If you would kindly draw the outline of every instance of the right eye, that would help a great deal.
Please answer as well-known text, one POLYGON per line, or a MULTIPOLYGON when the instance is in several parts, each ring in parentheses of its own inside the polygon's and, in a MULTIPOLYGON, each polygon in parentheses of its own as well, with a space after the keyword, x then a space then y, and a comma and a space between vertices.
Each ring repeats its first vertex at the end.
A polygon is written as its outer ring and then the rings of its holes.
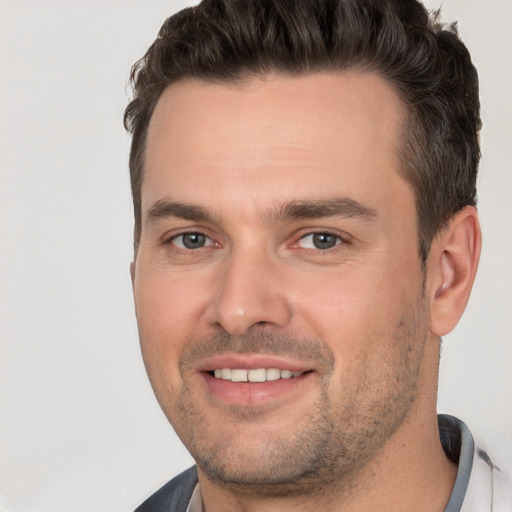
POLYGON ((302 248, 309 249, 313 249, 325 251, 331 249, 344 242, 339 235, 328 232, 324 232, 320 231, 307 234, 301 237, 297 245, 302 248))
POLYGON ((196 232, 189 232, 187 233, 183 233, 177 236, 172 238, 170 242, 175 246, 181 249, 190 250, 198 249, 209 246, 213 246, 214 242, 208 237, 202 233, 196 232))

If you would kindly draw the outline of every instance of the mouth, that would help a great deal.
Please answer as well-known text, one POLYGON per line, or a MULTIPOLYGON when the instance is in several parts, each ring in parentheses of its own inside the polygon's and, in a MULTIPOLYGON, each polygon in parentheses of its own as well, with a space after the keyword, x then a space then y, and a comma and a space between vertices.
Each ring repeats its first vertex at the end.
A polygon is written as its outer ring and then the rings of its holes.
POLYGON ((253 354, 246 355, 219 355, 200 362, 196 368, 205 387, 206 397, 222 407, 222 404, 249 407, 274 404, 297 400, 301 393, 307 393, 308 387, 306 383, 316 373, 310 364, 286 358, 253 354))

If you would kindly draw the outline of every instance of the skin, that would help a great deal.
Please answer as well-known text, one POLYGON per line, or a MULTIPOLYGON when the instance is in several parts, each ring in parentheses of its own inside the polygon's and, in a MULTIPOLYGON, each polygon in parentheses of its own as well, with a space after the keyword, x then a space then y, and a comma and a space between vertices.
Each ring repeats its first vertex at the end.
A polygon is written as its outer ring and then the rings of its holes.
POLYGON ((165 89, 150 122, 142 197, 142 236, 132 271, 135 303, 144 360, 153 388, 165 414, 197 462, 203 500, 208 512, 235 510, 444 510, 457 470, 444 455, 438 438, 435 408, 440 337, 454 326, 465 306, 478 261, 479 233, 475 209, 465 208, 433 243, 425 271, 420 262, 414 194, 399 172, 398 152, 404 108, 390 86, 376 74, 348 72, 293 77, 273 75, 228 85, 183 80, 165 89), (206 371, 219 367, 288 367, 308 373, 281 386, 228 383, 212 379, 206 371), (202 241, 191 249, 185 242, 202 241))

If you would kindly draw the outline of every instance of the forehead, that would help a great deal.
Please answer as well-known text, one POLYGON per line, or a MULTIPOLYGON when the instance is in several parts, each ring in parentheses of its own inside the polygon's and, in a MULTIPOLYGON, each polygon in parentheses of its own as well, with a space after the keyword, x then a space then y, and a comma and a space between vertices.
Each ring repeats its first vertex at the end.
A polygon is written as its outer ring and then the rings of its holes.
POLYGON ((391 177, 398 178, 398 149, 403 116, 402 104, 389 84, 375 73, 340 72, 329 74, 314 74, 295 77, 272 75, 261 78, 249 78, 239 83, 229 84, 208 83, 194 80, 184 80, 169 86, 158 101, 149 126, 146 150, 145 176, 142 191, 143 211, 165 194, 181 194, 180 200, 197 203, 213 193, 223 194, 229 186, 231 197, 239 194, 279 196, 284 200, 303 199, 312 195, 325 196, 335 181, 355 195, 364 190, 369 193, 377 177, 385 187, 391 177))

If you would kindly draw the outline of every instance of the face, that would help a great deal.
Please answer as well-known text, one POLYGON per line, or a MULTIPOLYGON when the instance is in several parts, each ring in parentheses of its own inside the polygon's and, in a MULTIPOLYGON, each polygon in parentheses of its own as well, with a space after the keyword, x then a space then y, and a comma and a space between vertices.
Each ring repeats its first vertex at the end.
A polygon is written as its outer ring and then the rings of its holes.
POLYGON ((134 292, 143 356, 151 382, 164 412, 208 479, 226 484, 257 487, 274 493, 317 486, 358 470, 374 458, 412 412, 421 392, 422 363, 428 323, 428 308, 423 295, 424 275, 418 253, 417 221, 412 190, 399 174, 398 150, 402 120, 401 104, 393 91, 378 75, 346 72, 298 77, 270 76, 233 85, 210 84, 186 80, 168 87, 158 102, 149 127, 145 175, 142 191, 142 234, 134 268, 134 292))

